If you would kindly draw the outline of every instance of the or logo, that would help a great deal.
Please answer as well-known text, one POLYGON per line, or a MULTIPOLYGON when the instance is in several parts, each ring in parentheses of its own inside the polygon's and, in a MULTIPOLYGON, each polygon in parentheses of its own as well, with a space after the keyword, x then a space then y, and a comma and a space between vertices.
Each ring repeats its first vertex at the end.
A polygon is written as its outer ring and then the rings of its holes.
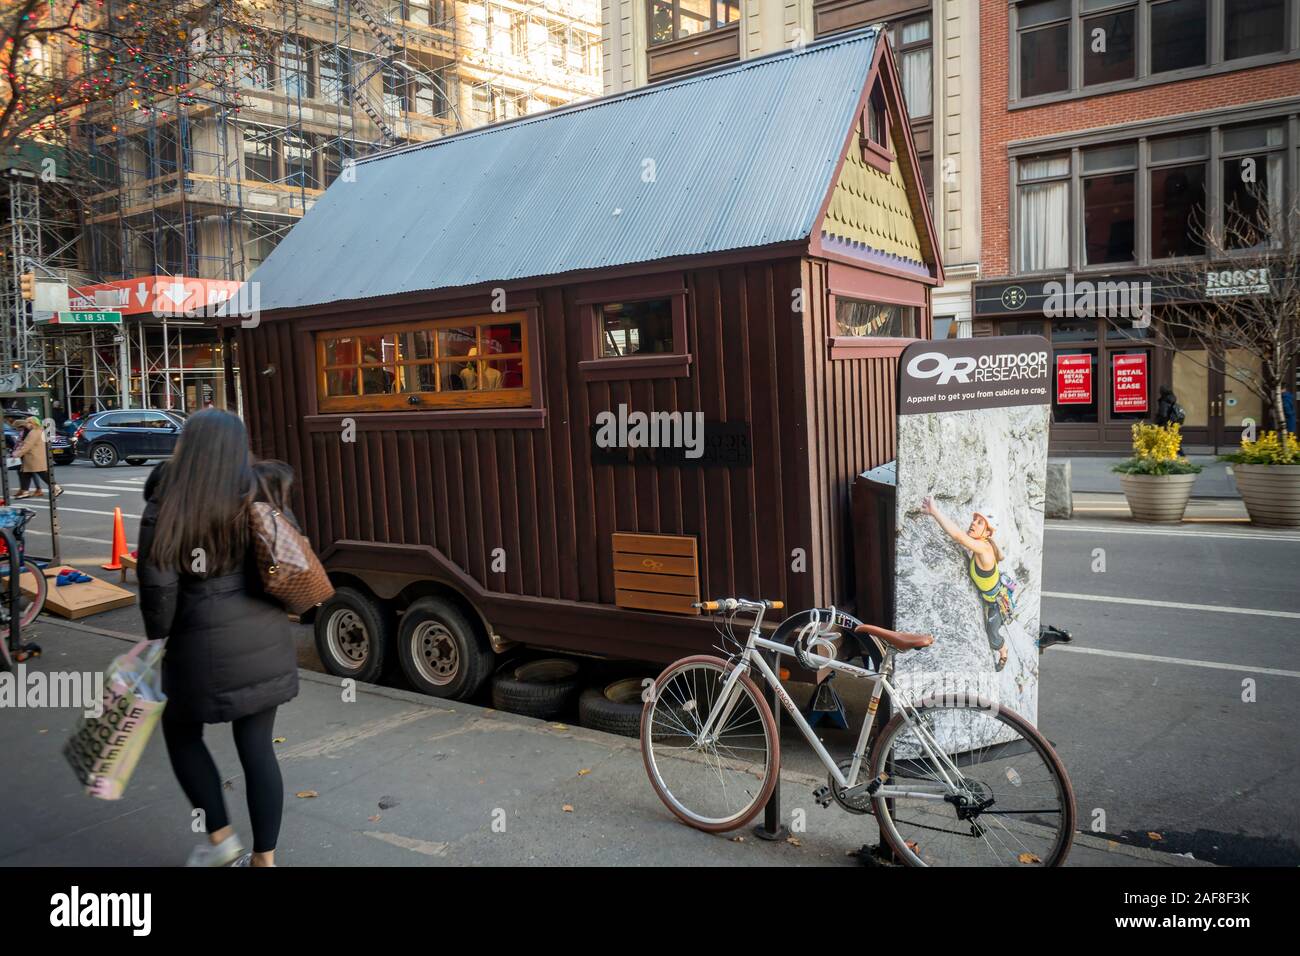
POLYGON ((950 357, 938 352, 926 352, 916 356, 909 361, 907 368, 907 374, 915 378, 938 378, 937 384, 941 386, 954 379, 965 384, 970 381, 969 375, 977 367, 977 359, 970 357, 950 357))
POLYGON ((1017 285, 1006 288, 1001 295, 1001 301, 1004 308, 1014 311, 1021 309, 1027 302, 1027 294, 1023 288, 1017 285))

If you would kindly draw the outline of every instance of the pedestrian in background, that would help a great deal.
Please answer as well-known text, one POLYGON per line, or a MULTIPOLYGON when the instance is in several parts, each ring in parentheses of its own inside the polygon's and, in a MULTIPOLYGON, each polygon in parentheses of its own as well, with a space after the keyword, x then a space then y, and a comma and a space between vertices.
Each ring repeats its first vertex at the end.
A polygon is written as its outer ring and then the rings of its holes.
POLYGON ((42 481, 49 490, 52 498, 56 498, 63 493, 63 489, 52 481, 49 473, 45 432, 40 420, 33 416, 20 420, 17 426, 20 433, 19 442, 12 455, 20 460, 20 479, 21 489, 14 498, 42 497, 45 493, 40 486, 42 481))
POLYGON ((259 482, 242 420, 225 411, 204 410, 189 418, 172 460, 154 468, 145 486, 146 507, 140 525, 139 571, 141 608, 148 638, 167 639, 161 685, 168 699, 161 723, 173 771, 192 805, 203 812, 208 842, 195 848, 187 866, 273 865, 283 809, 283 782, 272 742, 276 708, 298 695, 296 652, 286 613, 263 589, 248 526, 249 505, 259 497, 259 484, 278 490, 285 480, 259 482), (204 724, 230 723, 244 775, 253 834, 252 856, 246 855, 226 813, 220 774, 203 740, 204 724))

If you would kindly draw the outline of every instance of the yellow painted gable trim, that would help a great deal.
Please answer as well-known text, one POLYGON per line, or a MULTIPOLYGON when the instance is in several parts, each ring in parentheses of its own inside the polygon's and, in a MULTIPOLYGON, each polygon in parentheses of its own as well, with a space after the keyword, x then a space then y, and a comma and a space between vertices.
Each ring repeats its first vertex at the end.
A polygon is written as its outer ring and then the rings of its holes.
POLYGON ((864 244, 874 249, 924 265, 921 239, 908 200, 906 186, 897 156, 893 161, 888 175, 865 162, 859 142, 862 132, 860 122, 849 145, 839 178, 834 187, 822 225, 822 232, 834 238, 864 244))

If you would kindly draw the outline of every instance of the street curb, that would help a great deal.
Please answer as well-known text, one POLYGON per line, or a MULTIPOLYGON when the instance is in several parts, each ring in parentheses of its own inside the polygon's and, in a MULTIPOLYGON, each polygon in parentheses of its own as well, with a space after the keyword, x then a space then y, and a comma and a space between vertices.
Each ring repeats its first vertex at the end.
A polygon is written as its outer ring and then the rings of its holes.
MULTIPOLYGON (((640 745, 632 739, 589 728, 552 721, 547 721, 471 704, 463 704, 482 712, 482 718, 524 726, 541 725, 557 735, 567 735, 604 746, 613 751, 638 750, 640 745)), ((1127 857, 1150 864, 1175 867, 1216 866, 1210 862, 1142 847, 1138 847, 1076 831, 1073 843, 1098 851, 1127 857)), ((445 713, 455 713, 460 702, 448 702, 416 692, 356 681, 359 692, 445 713)), ((129 643, 137 643, 143 636, 71 621, 42 618, 42 622, 75 631, 102 636, 129 643)), ((338 689, 340 678, 299 667, 299 680, 338 689)), ((782 768, 782 780, 802 784, 821 782, 821 778, 782 768)))

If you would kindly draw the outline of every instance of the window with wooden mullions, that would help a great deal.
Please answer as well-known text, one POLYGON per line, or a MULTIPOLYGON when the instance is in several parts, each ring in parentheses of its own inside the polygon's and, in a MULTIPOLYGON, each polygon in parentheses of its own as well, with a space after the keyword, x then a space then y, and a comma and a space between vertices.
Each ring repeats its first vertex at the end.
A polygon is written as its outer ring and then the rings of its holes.
POLYGON ((532 403, 528 368, 526 323, 521 315, 492 315, 316 333, 319 411, 412 410, 488 407, 529 407, 532 403))
POLYGON ((650 43, 655 44, 691 36, 725 26, 740 19, 739 0, 650 0, 650 43))

